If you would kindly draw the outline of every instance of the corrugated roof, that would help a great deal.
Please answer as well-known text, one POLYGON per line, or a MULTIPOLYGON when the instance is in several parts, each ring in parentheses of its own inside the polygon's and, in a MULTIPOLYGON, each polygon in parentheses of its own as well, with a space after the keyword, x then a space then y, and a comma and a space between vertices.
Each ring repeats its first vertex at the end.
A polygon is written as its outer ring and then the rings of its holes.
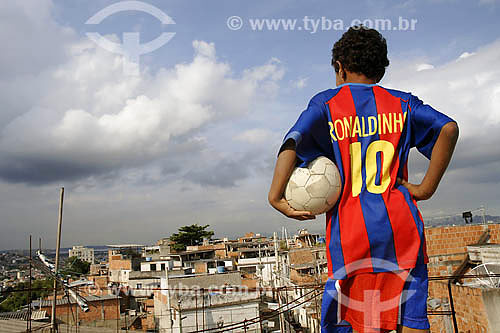
MULTIPOLYGON (((108 295, 96 296, 90 295, 92 296, 84 296, 84 297, 89 303, 93 302, 97 302, 105 300, 117 299, 116 295, 108 295)), ((65 297, 64 298, 56 300, 56 304, 57 306, 64 305, 68 304, 68 299, 69 298, 65 297)), ((52 300, 42 300, 41 307, 47 307, 52 306, 52 300)), ((41 301, 37 300, 31 303, 33 307, 38 308, 36 307, 40 307, 40 302, 41 301)), ((71 304, 75 304, 76 302, 75 300, 71 299, 71 304)))
POLYGON ((169 280, 169 284, 171 288, 178 287, 188 287, 209 288, 212 286, 222 286, 227 285, 238 286, 242 285, 241 273, 238 271, 231 272, 216 274, 208 274, 198 275, 184 276, 174 277, 169 280))
MULTIPOLYGON (((11 319, 24 320, 24 321, 28 320, 29 315, 29 311, 27 310, 20 310, 22 311, 8 312, 0 313, 0 320, 9 320, 11 319)), ((34 320, 40 320, 48 318, 47 313, 46 311, 34 310, 35 311, 31 311, 31 319, 34 320)))
MULTIPOLYGON (((0 320, 0 332, 26 332, 26 321, 12 319, 10 320, 0 320)), ((93 333, 97 332, 102 333, 116 333, 116 329, 107 328, 103 327, 93 327, 79 326, 78 332, 83 333, 93 333)), ((43 332, 49 331, 50 323, 36 322, 32 322, 32 327, 33 331, 40 332, 44 327, 45 329, 43 332)), ((70 330, 74 330, 75 326, 69 326, 64 324, 60 324, 59 327, 60 332, 65 332, 70 330)))

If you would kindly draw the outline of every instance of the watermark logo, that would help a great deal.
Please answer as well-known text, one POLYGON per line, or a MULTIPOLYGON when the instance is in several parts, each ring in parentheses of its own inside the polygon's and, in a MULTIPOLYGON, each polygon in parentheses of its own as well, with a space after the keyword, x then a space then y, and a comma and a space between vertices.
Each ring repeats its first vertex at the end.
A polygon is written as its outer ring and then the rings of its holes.
MULTIPOLYGON (((364 290, 363 295, 363 300, 358 300, 350 297, 342 293, 342 289, 337 281, 336 281, 334 290, 325 290, 326 293, 344 307, 360 312, 364 312, 364 325, 368 327, 380 327, 380 323, 381 313, 387 311, 391 310, 405 303, 418 292, 414 289, 403 289, 402 294, 394 296, 393 298, 385 300, 381 300, 381 290, 364 290)), ((352 263, 340 269, 334 273, 334 276, 342 275, 346 272, 352 272, 365 269, 375 269, 379 271, 384 271, 391 272, 400 278, 404 282, 411 284, 416 280, 407 270, 402 270, 394 263, 381 259, 373 258, 368 260, 364 259, 352 263)))
POLYGON ((237 30, 241 29, 243 25, 243 21, 241 17, 239 16, 229 16, 226 22, 227 26, 230 30, 237 30))
MULTIPOLYGON (((163 32, 155 39, 143 44, 140 43, 140 32, 123 32, 123 44, 116 43, 104 37, 100 34, 95 32, 89 32, 85 34, 99 46, 111 52, 123 55, 123 70, 125 75, 139 75, 140 71, 140 56, 155 51, 170 41, 174 36, 175 32, 163 32)), ((90 25, 95 25, 99 24, 106 18, 117 13, 125 11, 138 11, 147 13, 157 18, 163 25, 171 24, 175 24, 174 20, 161 10, 155 6, 139 1, 122 1, 113 4, 102 9, 86 21, 85 24, 90 25)))
POLYGON ((326 31, 345 31, 352 27, 361 26, 375 29, 379 31, 415 31, 419 19, 413 18, 409 18, 400 16, 396 18, 357 18, 353 19, 349 22, 339 18, 331 18, 323 16, 319 17, 315 17, 305 16, 301 18, 252 18, 244 19, 239 16, 229 16, 226 21, 227 28, 234 31, 242 29, 244 22, 251 31, 270 31, 274 32, 283 31, 298 31, 313 34, 326 31))

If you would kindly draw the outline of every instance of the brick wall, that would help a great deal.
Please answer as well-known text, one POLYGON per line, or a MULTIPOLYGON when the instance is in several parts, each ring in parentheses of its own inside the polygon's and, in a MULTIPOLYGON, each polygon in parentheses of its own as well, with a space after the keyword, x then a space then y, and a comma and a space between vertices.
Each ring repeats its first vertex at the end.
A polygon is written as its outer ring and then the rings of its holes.
POLYGON ((110 259, 109 262, 109 270, 131 270, 132 268, 132 260, 128 259, 110 259))
MULTIPOLYGON (((109 299, 106 300, 89 303, 89 311, 84 312, 75 304, 71 304, 71 307, 67 304, 57 306, 56 311, 56 317, 61 321, 65 323, 74 323, 73 315, 76 317, 77 306, 78 308, 78 319, 81 324, 87 324, 98 321, 109 320, 117 320, 119 311, 117 308, 120 300, 115 299, 109 299)), ((51 306, 41 308, 51 314, 51 306)))
MULTIPOLYGON (((457 324, 460 332, 489 332, 489 326, 488 319, 482 293, 482 289, 460 286, 456 285, 452 285, 452 291, 454 306, 456 313, 457 324)), ((449 300, 447 283, 438 281, 434 281, 429 283, 429 296, 433 298, 439 298, 444 304, 448 304, 449 300)), ((431 324, 431 332, 446 332, 446 326, 452 326, 451 316, 432 315, 428 317, 431 324)), ((443 306, 437 311, 449 311, 449 306, 443 306)))
POLYGON ((302 249, 294 249, 289 252, 289 254, 290 264, 295 264, 314 263, 315 259, 313 255, 312 248, 306 248, 302 249))
MULTIPOLYGON (((467 245, 475 244, 485 231, 489 231, 490 237, 489 243, 500 243, 500 224, 449 226, 426 228, 425 233, 427 244, 427 251, 429 258, 429 276, 445 276, 450 275, 455 271, 465 258, 467 253, 467 245)), ((452 285, 452 292, 459 332, 489 332, 488 319, 482 289, 452 285)), ((443 304, 449 304, 447 281, 429 281, 429 297, 437 299, 443 304)), ((451 316, 428 316, 431 324, 431 332, 446 332, 452 328, 451 316)), ((449 310, 449 306, 445 305, 435 310, 440 311, 449 310)))
POLYGON ((450 275, 460 264, 465 257, 467 252, 467 245, 476 244, 483 232, 489 230, 490 236, 489 243, 500 243, 500 224, 488 224, 485 225, 449 226, 426 228, 425 233, 427 245, 427 253, 429 257, 429 276, 437 276, 450 275))
POLYGON ((208 273, 208 269, 207 262, 198 262, 198 261, 194 263, 195 269, 195 273, 199 274, 202 273, 208 273))

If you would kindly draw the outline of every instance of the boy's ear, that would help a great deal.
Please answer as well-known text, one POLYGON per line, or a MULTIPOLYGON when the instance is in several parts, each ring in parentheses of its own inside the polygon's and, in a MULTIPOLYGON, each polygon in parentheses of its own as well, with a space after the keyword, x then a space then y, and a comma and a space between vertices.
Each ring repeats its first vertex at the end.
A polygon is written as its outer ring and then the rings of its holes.
POLYGON ((336 64, 335 68, 337 72, 343 71, 343 66, 340 62, 340 61, 337 60, 335 63, 336 64))
POLYGON ((336 65, 335 67, 337 72, 342 79, 343 80, 345 81, 347 77, 347 75, 345 69, 343 67, 342 63, 340 61, 336 61, 335 63, 336 65))

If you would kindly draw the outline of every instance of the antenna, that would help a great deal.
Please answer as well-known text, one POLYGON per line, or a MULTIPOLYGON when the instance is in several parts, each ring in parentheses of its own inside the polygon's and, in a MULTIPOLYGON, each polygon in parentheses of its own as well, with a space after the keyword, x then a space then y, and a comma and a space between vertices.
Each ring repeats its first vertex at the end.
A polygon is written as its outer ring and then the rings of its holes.
POLYGON ((492 262, 479 265, 470 270, 470 272, 466 275, 476 275, 479 277, 473 277, 464 279, 463 286, 480 286, 487 289, 492 289, 500 287, 500 277, 498 276, 500 273, 500 263, 490 263, 492 262))
POLYGON ((472 223, 473 221, 473 216, 471 211, 467 211, 462 213, 462 217, 464 218, 466 224, 472 223))

